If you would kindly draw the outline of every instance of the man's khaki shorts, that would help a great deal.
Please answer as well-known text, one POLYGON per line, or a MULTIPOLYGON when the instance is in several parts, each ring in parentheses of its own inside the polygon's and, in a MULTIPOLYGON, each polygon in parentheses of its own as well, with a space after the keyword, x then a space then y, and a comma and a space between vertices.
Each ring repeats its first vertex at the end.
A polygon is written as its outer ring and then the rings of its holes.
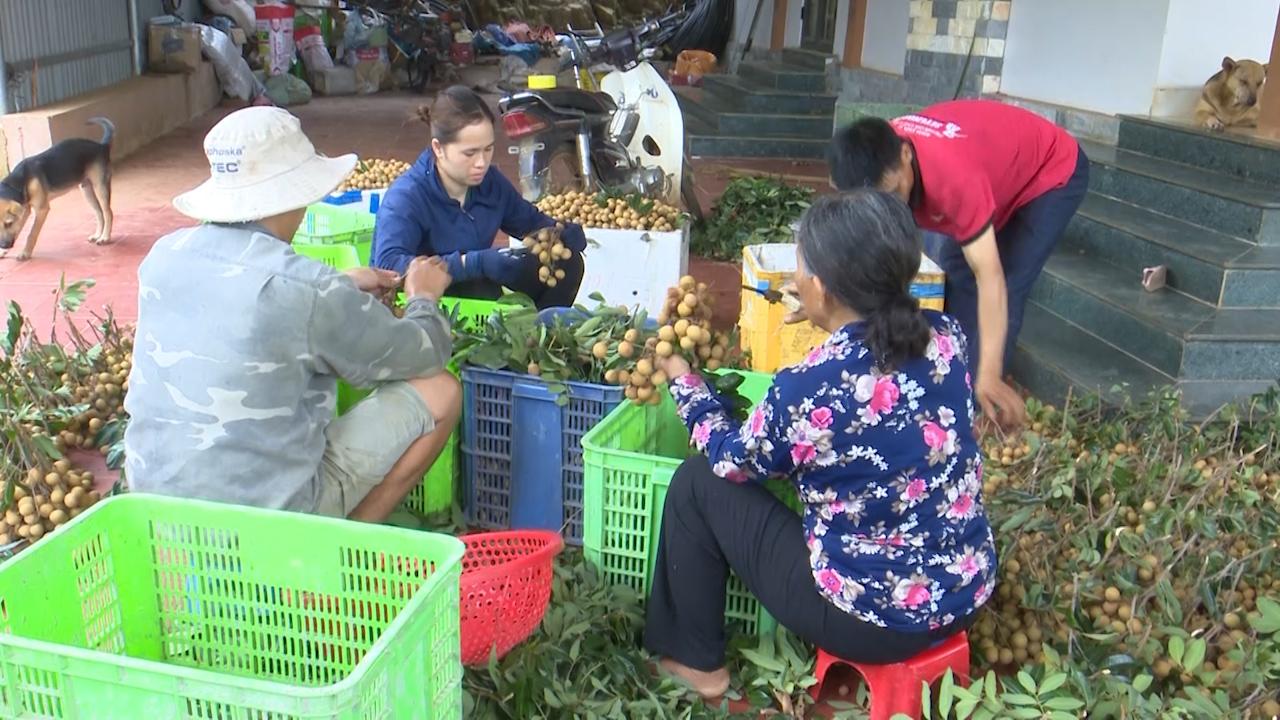
POLYGON ((385 476, 413 442, 435 429, 435 421, 421 396, 407 382, 392 382, 378 385, 371 394, 328 425, 326 432, 326 446, 320 469, 320 488, 315 513, 322 515, 345 518, 385 476))

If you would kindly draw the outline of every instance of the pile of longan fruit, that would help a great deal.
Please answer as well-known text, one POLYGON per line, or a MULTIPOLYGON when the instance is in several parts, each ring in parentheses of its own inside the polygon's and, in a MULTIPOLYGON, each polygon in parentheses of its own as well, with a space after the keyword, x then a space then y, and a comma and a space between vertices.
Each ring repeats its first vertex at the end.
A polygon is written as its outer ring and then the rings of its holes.
POLYGON ((576 223, 584 227, 665 232, 672 232, 680 226, 680 210, 659 201, 638 199, 634 201, 627 198, 598 196, 573 191, 562 194, 546 196, 536 204, 544 214, 561 221, 576 223), (651 205, 647 213, 641 213, 636 206, 645 207, 651 205))
POLYGON ((62 385, 72 392, 75 402, 85 404, 87 409, 71 419, 55 439, 56 446, 61 452, 71 448, 97 449, 96 438, 105 423, 116 417, 124 414, 124 396, 128 388, 128 378, 132 364, 131 358, 132 340, 127 338, 103 354, 103 363, 93 372, 84 375, 65 373, 61 376, 62 385))
POLYGON ((14 486, 14 501, 0 520, 0 547, 21 539, 35 542, 81 513, 100 500, 99 493, 93 489, 94 479, 91 472, 75 470, 66 460, 58 460, 47 468, 34 467, 29 469, 25 477, 25 484, 19 483, 14 486))
POLYGON ((561 235, 564 229, 562 222, 553 227, 542 228, 530 236, 524 238, 522 242, 524 248, 532 252, 538 259, 541 265, 539 269, 539 280, 549 288, 553 288, 566 277, 565 269, 557 267, 561 261, 570 259, 573 255, 572 250, 563 244, 561 235))
POLYGON ((394 159, 372 158, 359 162, 353 170, 337 188, 338 193, 350 190, 369 190, 389 187, 393 181, 410 169, 410 164, 394 159))
MULTIPOLYGON (((636 329, 629 329, 615 349, 618 356, 632 362, 606 371, 605 382, 625 387, 625 397, 639 405, 660 403, 661 396, 656 389, 670 380, 657 366, 660 360, 678 353, 686 358, 694 370, 705 369, 713 372, 723 366, 730 351, 730 338, 727 334, 714 332, 710 324, 713 308, 706 284, 697 282, 692 276, 683 276, 676 287, 669 288, 666 303, 658 318, 660 326, 656 334, 645 337, 636 329)), ((607 358, 611 349, 607 341, 598 341, 591 351, 598 360, 607 358)))

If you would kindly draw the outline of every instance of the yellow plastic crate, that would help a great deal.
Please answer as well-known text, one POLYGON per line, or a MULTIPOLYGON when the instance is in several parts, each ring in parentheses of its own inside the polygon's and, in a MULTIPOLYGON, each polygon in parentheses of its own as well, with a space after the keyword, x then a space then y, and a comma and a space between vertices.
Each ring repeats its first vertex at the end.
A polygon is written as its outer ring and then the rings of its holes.
MULTIPOLYGON (((751 353, 752 370, 771 373, 800 361, 809 350, 825 341, 829 333, 807 322, 785 325, 783 319, 788 311, 781 303, 771 304, 756 292, 743 289, 739 322, 743 347, 751 353)), ((780 289, 791 280, 796 270, 796 245, 787 243, 749 245, 743 248, 743 285, 763 290, 780 289)))
POLYGON ((926 256, 922 256, 921 265, 916 277, 910 288, 911 294, 918 299, 921 308, 940 312, 944 310, 945 298, 945 273, 935 262, 926 256))
MULTIPOLYGON (((807 322, 788 325, 782 322, 788 311, 782 304, 771 304, 756 292, 743 289, 739 323, 743 348, 751 352, 752 370, 771 373, 797 363, 813 348, 826 340, 827 332, 807 322)), ((761 289, 780 289, 791 280, 796 270, 795 244, 787 243, 749 245, 743 249, 743 285, 761 289)), ((919 299, 922 308, 941 311, 943 307, 945 276, 941 268, 928 258, 922 256, 921 268, 910 288, 912 295, 919 299)))

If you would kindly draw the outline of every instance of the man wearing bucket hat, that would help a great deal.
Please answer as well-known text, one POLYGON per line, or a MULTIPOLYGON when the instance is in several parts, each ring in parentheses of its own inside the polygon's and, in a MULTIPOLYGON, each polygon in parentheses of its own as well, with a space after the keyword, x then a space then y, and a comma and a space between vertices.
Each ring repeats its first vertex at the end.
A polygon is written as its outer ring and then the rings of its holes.
POLYGON ((355 155, 328 158, 317 154, 294 116, 276 107, 250 107, 231 114, 210 130, 203 145, 212 172, 209 181, 174 199, 175 208, 202 223, 160 238, 139 267, 139 308, 133 364, 125 406, 132 419, 125 434, 127 478, 133 490, 372 521, 383 520, 415 485, 442 450, 460 415, 461 393, 457 380, 443 369, 451 354, 451 331, 437 301, 451 281, 442 261, 425 259, 411 264, 403 277, 408 306, 399 320, 375 295, 399 286, 397 274, 363 267, 344 274, 294 253, 289 243, 310 205, 330 193, 355 166, 355 155), (372 394, 335 421, 337 377, 357 387, 376 386, 372 394))

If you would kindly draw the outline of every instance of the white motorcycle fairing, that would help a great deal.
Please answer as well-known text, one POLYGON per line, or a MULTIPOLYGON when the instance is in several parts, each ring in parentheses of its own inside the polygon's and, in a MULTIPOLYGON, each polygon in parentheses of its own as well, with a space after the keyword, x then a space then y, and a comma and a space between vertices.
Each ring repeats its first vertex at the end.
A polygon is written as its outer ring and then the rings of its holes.
POLYGON ((618 124, 625 115, 624 109, 630 109, 638 115, 639 123, 627 149, 640 166, 660 167, 668 179, 666 202, 679 208, 684 156, 684 140, 683 117, 675 94, 660 73, 648 62, 642 62, 628 71, 613 70, 601 80, 601 90, 611 96, 619 107, 611 131, 617 133, 618 124))

